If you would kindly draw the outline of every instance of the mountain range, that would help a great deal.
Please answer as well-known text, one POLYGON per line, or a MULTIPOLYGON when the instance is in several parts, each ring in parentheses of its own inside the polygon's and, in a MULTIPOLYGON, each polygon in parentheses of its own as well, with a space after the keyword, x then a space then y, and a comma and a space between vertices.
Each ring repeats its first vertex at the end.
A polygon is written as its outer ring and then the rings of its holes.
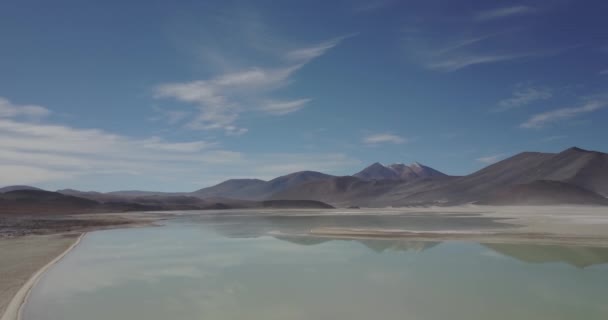
MULTIPOLYGON (((335 176, 313 171, 296 172, 267 181, 256 179, 231 179, 213 186, 186 193, 168 193, 143 191, 87 192, 70 189, 59 190, 53 193, 56 200, 62 196, 93 201, 96 210, 114 209, 133 210, 212 209, 266 207, 355 207, 385 207, 443 205, 456 205, 472 203, 483 205, 541 205, 566 204, 608 205, 608 154, 574 147, 557 153, 523 152, 465 176, 451 176, 419 163, 407 165, 401 163, 386 165, 375 163, 350 176, 335 176)), ((6 195, 25 192, 28 197, 54 199, 48 195, 42 196, 41 192, 48 192, 34 187, 24 186, 11 186, 0 189, 0 204, 7 206, 26 203, 23 199, 18 201, 6 195)))

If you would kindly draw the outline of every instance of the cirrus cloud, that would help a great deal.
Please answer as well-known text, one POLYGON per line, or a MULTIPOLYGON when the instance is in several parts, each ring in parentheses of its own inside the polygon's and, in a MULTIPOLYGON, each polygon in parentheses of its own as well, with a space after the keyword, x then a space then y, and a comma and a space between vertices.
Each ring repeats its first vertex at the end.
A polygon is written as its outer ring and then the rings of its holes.
POLYGON ((481 22, 493 20, 501 19, 514 16, 519 16, 532 13, 536 11, 535 8, 523 5, 518 5, 516 6, 504 7, 483 11, 480 12, 475 15, 475 20, 481 22))
POLYGON ((500 112, 509 110, 525 106, 538 101, 547 100, 553 97, 553 93, 551 89, 544 87, 523 86, 519 85, 513 93, 511 97, 499 101, 498 105, 499 106, 492 111, 500 112))
POLYGON ((261 111, 274 115, 284 115, 302 109, 311 98, 304 98, 285 101, 275 101, 268 96, 274 92, 291 84, 295 73, 311 61, 321 56, 344 40, 353 35, 349 35, 322 42, 313 46, 290 50, 282 54, 283 60, 288 61, 287 65, 276 67, 254 67, 247 69, 225 73, 208 79, 184 82, 164 83, 155 88, 155 97, 173 99, 185 103, 194 104, 197 114, 185 124, 186 128, 200 130, 224 130, 227 135, 236 135, 245 133, 247 128, 241 128, 235 123, 243 112, 261 111))
POLYGON ((387 133, 380 133, 378 134, 372 134, 367 136, 362 139, 365 144, 372 145, 388 143, 395 144, 402 144, 408 142, 408 139, 393 134, 387 133))
POLYGON ((537 114, 532 116, 526 121, 520 125, 521 128, 530 129, 537 129, 569 119, 585 114, 597 111, 603 108, 607 105, 606 101, 596 100, 592 100, 579 107, 563 108, 537 114))
MULTIPOLYGON (((167 181, 179 185, 182 191, 190 191, 222 181, 231 176, 262 178, 273 178, 277 175, 288 173, 292 169, 307 169, 323 171, 341 170, 359 162, 342 153, 246 153, 223 149, 217 141, 207 140, 172 141, 159 137, 134 137, 92 128, 78 128, 67 125, 54 124, 42 119, 31 121, 27 119, 0 117, 0 176, 3 184, 38 184, 71 187, 85 186, 100 191, 108 191, 107 180, 113 181, 110 185, 114 190, 126 188, 153 189, 161 192, 167 181)), ((243 128, 227 128, 236 135, 243 128)), ((165 191, 181 191, 173 189, 165 191)))

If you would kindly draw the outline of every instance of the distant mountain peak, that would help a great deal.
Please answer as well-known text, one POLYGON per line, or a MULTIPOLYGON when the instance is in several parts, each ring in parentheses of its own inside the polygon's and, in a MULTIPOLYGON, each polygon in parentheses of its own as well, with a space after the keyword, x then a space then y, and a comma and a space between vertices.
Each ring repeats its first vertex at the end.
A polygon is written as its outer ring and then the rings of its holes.
POLYGON ((562 151, 561 153, 585 153, 602 154, 606 154, 604 153, 599 151, 583 149, 575 146, 562 151))
POLYGON ((574 146, 572 147, 571 147, 565 150, 565 151, 569 151, 584 152, 589 152, 589 150, 587 150, 574 146))
POLYGON ((416 162, 415 162, 408 166, 402 163, 394 163, 387 166, 383 165, 378 162, 376 162, 357 173, 354 176, 364 180, 402 180, 406 181, 421 178, 437 177, 446 175, 436 170, 416 162))

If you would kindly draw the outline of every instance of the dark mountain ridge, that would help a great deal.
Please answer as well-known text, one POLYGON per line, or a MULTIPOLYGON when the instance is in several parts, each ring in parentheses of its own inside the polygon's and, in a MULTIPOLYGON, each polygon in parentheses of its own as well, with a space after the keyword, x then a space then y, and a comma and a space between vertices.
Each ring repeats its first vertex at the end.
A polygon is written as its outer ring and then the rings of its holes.
MULTIPOLYGON (((489 166, 469 175, 460 177, 439 176, 409 181, 397 180, 390 178, 382 180, 371 180, 354 177, 334 178, 329 180, 312 182, 289 188, 273 195, 272 199, 310 199, 324 201, 330 204, 344 206, 352 205, 377 207, 423 205, 456 205, 468 203, 533 204, 580 204, 603 205, 608 194, 608 154, 576 148, 571 148, 558 153, 524 152, 489 166), (528 197, 516 196, 523 190, 529 190, 528 197), (559 185, 541 181, 560 181, 559 185)), ((367 168, 372 168, 372 173, 387 172, 378 163, 367 168)))
POLYGON ((28 196, 21 199, 31 199, 32 205, 41 201, 54 202, 58 207, 72 205, 78 207, 94 206, 92 202, 80 203, 75 199, 83 199, 94 202, 98 208, 111 205, 117 210, 129 210, 134 206, 140 209, 186 210, 191 209, 263 207, 262 201, 295 201, 288 206, 309 206, 316 201, 336 206, 347 207, 353 206, 364 207, 455 205, 470 203, 507 205, 512 204, 548 205, 553 204, 576 204, 605 205, 608 194, 608 154, 576 148, 570 148, 559 153, 523 152, 465 176, 449 176, 429 167, 416 163, 411 165, 397 164, 386 166, 379 163, 374 163, 353 176, 335 176, 313 171, 300 171, 267 181, 256 179, 233 179, 189 193, 170 193, 139 191, 95 192, 85 192, 69 189, 59 190, 53 197, 34 187, 24 186, 11 186, 0 189, 6 191, 0 200, 23 204, 25 202, 10 192, 18 191, 28 196))
POLYGON ((212 197, 222 197, 246 200, 263 200, 268 198, 273 194, 302 183, 319 180, 324 180, 333 177, 333 176, 318 172, 312 171, 302 171, 278 177, 269 181, 265 181, 256 179, 238 179, 228 180, 212 187, 204 188, 193 192, 192 195, 203 198, 212 197))

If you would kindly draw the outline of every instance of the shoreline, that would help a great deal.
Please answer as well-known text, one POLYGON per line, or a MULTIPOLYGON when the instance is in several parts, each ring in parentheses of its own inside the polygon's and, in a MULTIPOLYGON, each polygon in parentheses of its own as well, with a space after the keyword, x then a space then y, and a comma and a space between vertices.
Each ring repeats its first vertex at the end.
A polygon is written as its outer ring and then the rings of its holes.
POLYGON ((4 313, 0 318, 0 320, 20 320, 22 316, 22 310, 28 299, 33 288, 38 282, 46 271, 62 259, 78 245, 87 233, 83 231, 68 248, 33 274, 21 287, 13 297, 9 303, 4 313))

